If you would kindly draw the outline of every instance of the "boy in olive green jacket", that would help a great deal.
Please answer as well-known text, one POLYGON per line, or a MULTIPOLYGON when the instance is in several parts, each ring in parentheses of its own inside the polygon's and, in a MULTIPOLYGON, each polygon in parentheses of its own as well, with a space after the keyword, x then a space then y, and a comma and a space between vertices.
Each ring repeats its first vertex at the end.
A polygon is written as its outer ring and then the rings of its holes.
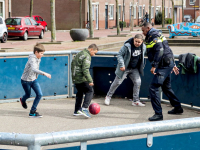
POLYGON ((91 117, 88 111, 88 107, 90 104, 91 100, 93 97, 93 81, 89 71, 90 66, 91 62, 91 56, 96 56, 94 55, 98 52, 98 48, 96 44, 92 44, 87 48, 89 49, 84 49, 84 50, 78 53, 72 61, 71 65, 72 79, 73 83, 74 83, 77 90, 75 106, 74 116, 82 115, 88 118, 90 118, 91 117), (85 94, 83 105, 82 106, 83 94, 85 94))

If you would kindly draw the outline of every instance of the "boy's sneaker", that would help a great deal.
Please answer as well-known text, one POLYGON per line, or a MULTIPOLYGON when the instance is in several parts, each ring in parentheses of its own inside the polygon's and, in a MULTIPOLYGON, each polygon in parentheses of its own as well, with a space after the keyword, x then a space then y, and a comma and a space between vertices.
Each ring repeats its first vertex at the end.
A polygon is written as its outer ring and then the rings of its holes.
POLYGON ((139 101, 134 102, 133 100, 132 104, 133 106, 137 106, 144 107, 146 105, 144 104, 143 104, 139 101))
POLYGON ((27 105, 26 102, 22 102, 22 98, 20 98, 20 100, 21 104, 24 109, 27 109, 27 105))
POLYGON ((38 113, 39 112, 33 111, 35 112, 31 111, 30 110, 29 117, 32 118, 42 118, 43 116, 38 113))
POLYGON ((83 107, 82 109, 77 112, 77 113, 86 117, 87 118, 91 118, 91 117, 88 110, 86 108, 84 109, 83 107))
POLYGON ((106 106, 107 104, 107 107, 110 103, 111 97, 107 96, 105 98, 105 102, 104 102, 106 106))
POLYGON ((74 112, 73 116, 80 116, 82 114, 78 113, 78 111, 76 112, 74 112))

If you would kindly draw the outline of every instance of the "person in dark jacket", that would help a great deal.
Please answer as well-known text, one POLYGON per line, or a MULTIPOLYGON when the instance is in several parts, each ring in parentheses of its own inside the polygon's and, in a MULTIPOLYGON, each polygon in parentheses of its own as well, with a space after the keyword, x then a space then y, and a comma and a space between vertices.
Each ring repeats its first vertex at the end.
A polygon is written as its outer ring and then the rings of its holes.
POLYGON ((130 39, 126 41, 120 50, 117 57, 118 59, 118 64, 115 72, 116 76, 105 98, 105 105, 109 105, 112 96, 118 87, 123 81, 126 77, 127 76, 129 76, 132 81, 134 85, 133 90, 133 100, 132 105, 135 106, 145 106, 144 104, 140 102, 139 98, 139 94, 141 83, 140 73, 142 75, 143 75, 144 61, 144 55, 146 51, 146 47, 143 42, 143 37, 141 34, 137 34, 134 38, 130 38, 130 39))
POLYGON ((151 82, 149 89, 151 100, 152 106, 155 112, 153 116, 149 118, 149 121, 154 121, 163 120, 163 116, 162 111, 161 102, 159 94, 159 87, 161 87, 164 94, 168 97, 171 104, 171 105, 175 108, 170 111, 168 111, 168 114, 178 114, 183 113, 183 109, 182 108, 179 100, 175 95, 172 89, 171 88, 171 73, 173 70, 176 75, 180 73, 178 69, 175 65, 174 60, 173 53, 168 44, 168 42, 166 39, 158 30, 154 29, 150 23, 147 22, 143 24, 142 29, 143 33, 146 37, 145 39, 147 50, 147 55, 152 67, 150 71, 154 76, 151 82))

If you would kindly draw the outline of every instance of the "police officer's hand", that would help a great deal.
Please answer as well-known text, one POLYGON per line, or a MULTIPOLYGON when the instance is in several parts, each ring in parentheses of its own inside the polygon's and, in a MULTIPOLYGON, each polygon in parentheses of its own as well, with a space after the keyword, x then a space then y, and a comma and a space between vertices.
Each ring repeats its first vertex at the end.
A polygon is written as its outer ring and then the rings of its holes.
POLYGON ((175 66, 174 65, 172 72, 176 73, 174 74, 177 75, 179 74, 179 68, 175 66))
POLYGON ((90 86, 94 86, 94 83, 89 83, 90 86))
POLYGON ((125 71, 125 67, 121 67, 120 69, 121 71, 125 71))
POLYGON ((156 73, 155 72, 156 68, 154 67, 152 67, 150 71, 151 73, 155 75, 156 73))

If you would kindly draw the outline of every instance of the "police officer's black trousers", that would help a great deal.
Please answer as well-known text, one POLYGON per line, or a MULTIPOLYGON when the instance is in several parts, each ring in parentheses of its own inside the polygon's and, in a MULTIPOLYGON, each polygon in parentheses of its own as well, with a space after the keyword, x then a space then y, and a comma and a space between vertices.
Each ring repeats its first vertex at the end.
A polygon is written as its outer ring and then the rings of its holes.
POLYGON ((159 92, 159 87, 161 87, 164 94, 169 98, 170 102, 173 107, 181 107, 180 102, 176 96, 171 88, 171 72, 174 66, 173 62, 171 62, 169 66, 165 67, 158 67, 156 70, 156 75, 154 75, 153 79, 150 85, 149 89, 151 100, 152 106, 155 112, 155 114, 159 114, 160 115, 162 114, 162 110, 160 97, 159 92))
POLYGON ((90 86, 88 82, 82 82, 84 83, 76 84, 75 85, 75 86, 77 90, 76 98, 75 107, 75 112, 76 112, 82 108, 87 108, 88 108, 88 107, 90 104, 93 97, 94 91, 92 86, 90 86), (84 102, 83 99, 83 93, 84 95, 85 93, 84 102), (83 102, 83 104, 82 104, 82 100, 83 102), (82 107, 80 106, 82 105, 82 107))

